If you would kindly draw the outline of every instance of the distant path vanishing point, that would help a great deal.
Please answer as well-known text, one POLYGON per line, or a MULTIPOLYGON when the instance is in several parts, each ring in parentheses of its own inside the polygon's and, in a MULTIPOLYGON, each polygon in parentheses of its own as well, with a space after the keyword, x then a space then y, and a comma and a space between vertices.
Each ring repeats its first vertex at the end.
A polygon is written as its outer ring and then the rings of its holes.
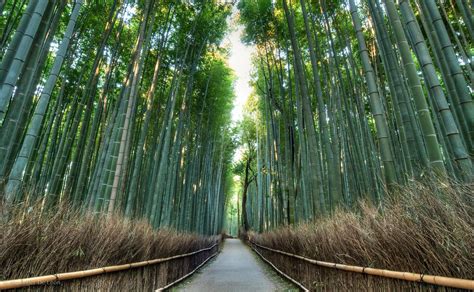
POLYGON ((282 291, 297 290, 287 283, 273 272, 268 270, 263 262, 260 262, 248 247, 238 239, 226 239, 222 252, 209 265, 205 267, 189 280, 175 289, 175 291, 206 291, 210 292, 219 291, 219 292, 226 291, 232 292, 243 291, 247 292, 252 291, 282 291))

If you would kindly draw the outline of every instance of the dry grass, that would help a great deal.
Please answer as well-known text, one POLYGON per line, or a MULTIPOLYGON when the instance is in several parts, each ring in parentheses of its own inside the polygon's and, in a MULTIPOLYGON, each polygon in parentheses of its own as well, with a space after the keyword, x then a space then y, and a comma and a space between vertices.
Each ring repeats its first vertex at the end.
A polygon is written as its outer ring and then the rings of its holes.
MULTIPOLYGON (((441 184, 437 183, 414 183, 409 186, 401 188, 387 201, 383 212, 367 203, 361 203, 358 212, 337 211, 332 217, 301 225, 295 228, 287 227, 263 234, 252 234, 253 240, 262 245, 324 261, 362 266, 470 279, 474 279, 474 216, 473 194, 471 186, 453 184, 442 189, 438 188, 441 184)), ((332 272, 321 268, 309 267, 288 258, 265 252, 281 268, 313 289, 332 289, 327 283, 334 283, 339 289, 356 288, 366 289, 370 285, 381 287, 379 283, 368 281, 367 277, 343 272, 332 272)), ((410 289, 416 286, 399 286, 410 289)), ((384 287, 393 287, 393 282, 384 287)), ((400 282, 396 285, 406 285, 400 282)))
MULTIPOLYGON (((190 234, 185 234, 170 230, 154 230, 145 221, 130 221, 116 215, 112 217, 85 215, 68 211, 66 207, 50 214, 42 214, 36 209, 31 210, 26 216, 20 212, 7 222, 0 222, 0 265, 1 269, 0 280, 13 279, 81 270, 166 257, 190 252, 210 246, 217 241, 218 237, 206 237, 190 234)), ((206 252, 191 259, 176 260, 153 267, 136 269, 132 273, 126 272, 96 277, 91 280, 84 281, 74 289, 68 286, 68 289, 79 290, 93 290, 98 288, 108 290, 118 285, 122 291, 125 287, 135 290, 155 289, 167 283, 188 272, 210 254, 206 252), (173 273, 167 273, 173 269, 173 273)), ((50 285, 42 288, 55 288, 50 285)))

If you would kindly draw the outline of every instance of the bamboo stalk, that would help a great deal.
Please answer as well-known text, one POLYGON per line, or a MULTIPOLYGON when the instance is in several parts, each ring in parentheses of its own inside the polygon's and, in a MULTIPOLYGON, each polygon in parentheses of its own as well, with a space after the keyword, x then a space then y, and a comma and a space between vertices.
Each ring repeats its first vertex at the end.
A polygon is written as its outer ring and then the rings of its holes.
POLYGON ((13 289, 42 284, 49 282, 56 281, 70 280, 93 276, 103 274, 127 270, 139 267, 147 266, 165 262, 180 258, 187 257, 210 250, 217 246, 219 244, 216 243, 210 247, 184 254, 169 257, 127 264, 118 265, 92 269, 73 272, 61 273, 36 277, 12 280, 0 281, 0 290, 7 289, 13 289))
POLYGON ((302 260, 312 264, 324 267, 347 271, 350 272, 359 273, 407 281, 424 283, 454 288, 463 289, 474 290, 474 280, 456 278, 432 275, 427 275, 415 273, 395 271, 390 270, 348 265, 321 261, 316 260, 302 256, 293 254, 279 250, 274 249, 260 245, 250 240, 250 243, 260 248, 277 253, 302 260))

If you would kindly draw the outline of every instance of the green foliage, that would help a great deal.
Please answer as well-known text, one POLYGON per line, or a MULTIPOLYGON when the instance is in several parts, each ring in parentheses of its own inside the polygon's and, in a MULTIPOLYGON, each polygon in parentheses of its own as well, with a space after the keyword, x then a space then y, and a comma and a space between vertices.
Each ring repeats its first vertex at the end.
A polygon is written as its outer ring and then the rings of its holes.
POLYGON ((256 157, 252 165, 257 177, 249 189, 249 205, 244 207, 248 211, 252 229, 259 231, 271 229, 277 226, 310 220, 330 214, 337 208, 352 208, 358 199, 369 198, 378 205, 396 184, 402 185, 427 175, 438 175, 447 172, 448 176, 463 181, 472 180, 472 164, 467 154, 472 147, 472 131, 468 130, 472 119, 472 98, 466 95, 474 76, 468 57, 472 47, 472 21, 468 21, 470 12, 462 0, 439 5, 435 2, 423 1, 416 7, 411 7, 411 1, 335 1, 243 0, 239 2, 240 22, 246 30, 242 41, 256 46, 257 53, 252 62, 255 68, 252 82, 255 98, 249 111, 251 118, 244 119, 240 126, 244 132, 240 137, 243 148, 241 160, 235 164, 234 171, 242 177, 248 157, 256 157), (408 18, 410 9, 415 9, 416 20, 408 18), (451 112, 459 118, 456 122, 451 117, 451 112))
POLYGON ((238 2, 238 8, 240 12, 240 22, 245 24, 245 34, 243 39, 246 43, 253 44, 258 44, 263 42, 275 34, 273 7, 272 0, 243 0, 238 2))
MULTIPOLYGON (((0 160, 0 189, 10 190, 7 203, 30 203, 36 200, 45 201, 47 209, 66 201, 76 208, 89 209, 99 213, 124 212, 128 216, 147 219, 156 227, 168 227, 208 234, 218 233, 222 227, 226 195, 233 182, 229 179, 232 175, 231 160, 236 144, 233 131, 230 126, 234 76, 228 66, 220 44, 227 31, 227 18, 231 12, 231 6, 207 1, 159 1, 155 0, 125 1, 108 0, 104 1, 84 1, 65 52, 64 59, 58 71, 52 71, 51 66, 58 57, 55 50, 46 55, 45 65, 38 69, 38 79, 32 80, 32 88, 43 94, 42 102, 35 104, 37 98, 33 93, 23 99, 5 96, 8 114, 26 117, 16 127, 18 135, 2 136, 2 149, 12 149, 2 153, 0 160), (46 95, 43 86, 52 75, 51 81, 46 95), (30 111, 35 113, 30 120, 30 111)), ((3 53, 17 45, 13 40, 15 34, 22 37, 18 22, 26 8, 8 2, 1 14, 13 17, 0 19, 0 33, 5 31, 0 47, 3 53)), ((50 1, 45 9, 58 17, 57 26, 53 25, 53 17, 41 19, 52 28, 48 33, 53 36, 53 48, 61 46, 74 4, 68 2, 61 11, 58 1, 50 1)), ((42 48, 44 41, 38 34, 32 47, 42 48)), ((18 83, 19 90, 29 90, 21 84, 26 69, 22 69, 18 83)), ((5 55, 2 65, 7 68, 12 56, 5 55)), ((38 62, 31 53, 25 62, 38 62)), ((5 132, 6 125, 0 117, 0 130, 5 132)), ((1 82, 6 71, 1 68, 1 82)))

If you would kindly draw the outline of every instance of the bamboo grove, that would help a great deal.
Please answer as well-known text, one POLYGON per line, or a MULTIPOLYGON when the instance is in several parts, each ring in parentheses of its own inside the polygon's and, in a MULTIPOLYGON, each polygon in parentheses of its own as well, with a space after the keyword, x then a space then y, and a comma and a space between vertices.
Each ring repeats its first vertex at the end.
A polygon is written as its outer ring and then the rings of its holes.
POLYGON ((220 44, 227 28, 226 20, 231 6, 206 1, 141 0, 73 1, 62 0, 40 1, 0 1, 0 48, 2 57, 0 67, 0 187, 6 211, 21 203, 29 206, 40 204, 44 210, 54 210, 55 206, 66 203, 79 210, 108 214, 119 212, 130 218, 146 218, 155 227, 172 227, 179 230, 210 234, 220 232, 224 214, 225 193, 229 185, 229 167, 234 145, 229 127, 233 93, 233 74, 226 64, 226 52, 220 44))
POLYGON ((336 208, 352 208, 359 199, 367 199, 380 206, 390 190, 416 180, 437 177, 445 181, 455 180, 467 183, 472 183, 473 133, 474 106, 472 99, 473 63, 473 27, 472 2, 463 0, 366 0, 316 1, 294 0, 242 0, 239 5, 241 21, 245 28, 245 41, 256 46, 257 53, 253 61, 255 69, 253 80, 254 94, 247 105, 249 112, 242 123, 244 155, 235 171, 241 175, 243 188, 242 225, 248 230, 265 231, 280 225, 306 221, 332 213, 336 208))

